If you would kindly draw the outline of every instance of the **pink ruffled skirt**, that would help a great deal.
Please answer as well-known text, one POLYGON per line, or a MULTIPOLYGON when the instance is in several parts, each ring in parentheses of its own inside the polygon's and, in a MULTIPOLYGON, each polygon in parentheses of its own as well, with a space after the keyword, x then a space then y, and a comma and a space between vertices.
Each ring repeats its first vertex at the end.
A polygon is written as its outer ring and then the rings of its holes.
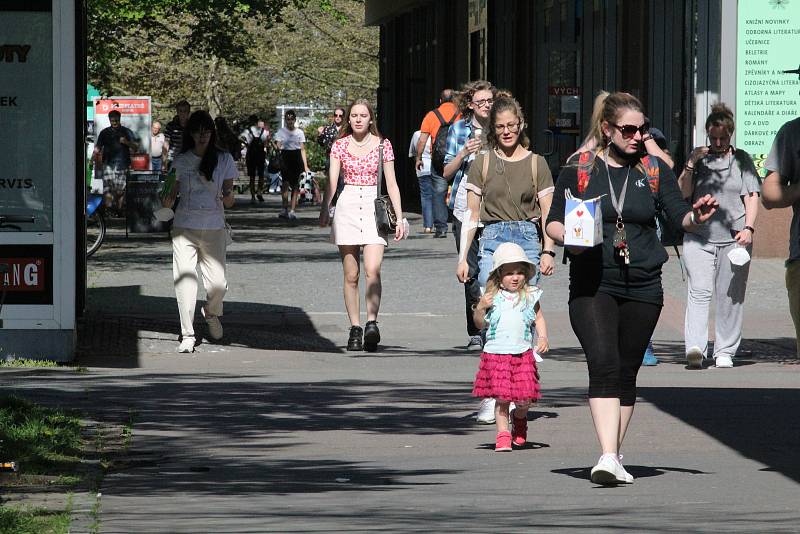
POLYGON ((541 396, 536 364, 532 349, 520 354, 497 354, 482 352, 478 371, 475 378, 472 396, 486 398, 494 398, 498 400, 512 402, 524 402, 538 400, 541 396))

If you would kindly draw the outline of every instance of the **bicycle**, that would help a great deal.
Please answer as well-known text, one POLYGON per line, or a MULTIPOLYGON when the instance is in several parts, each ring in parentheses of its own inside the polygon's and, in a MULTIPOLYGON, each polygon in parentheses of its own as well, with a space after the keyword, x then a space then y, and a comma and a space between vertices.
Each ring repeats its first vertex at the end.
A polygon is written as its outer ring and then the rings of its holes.
POLYGON ((86 252, 87 258, 90 257, 99 249, 103 242, 106 234, 106 222, 103 205, 103 195, 90 193, 87 198, 86 211, 86 244, 87 248, 86 252))

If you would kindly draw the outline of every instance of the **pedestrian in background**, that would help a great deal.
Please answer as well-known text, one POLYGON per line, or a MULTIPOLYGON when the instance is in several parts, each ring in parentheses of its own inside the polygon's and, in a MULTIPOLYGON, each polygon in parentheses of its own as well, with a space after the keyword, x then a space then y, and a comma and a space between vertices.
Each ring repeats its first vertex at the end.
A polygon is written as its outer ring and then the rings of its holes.
POLYGON ((546 325, 539 302, 542 292, 538 287, 529 285, 529 280, 534 278, 536 267, 526 256, 523 248, 514 243, 502 243, 494 253, 492 269, 487 284, 486 291, 474 310, 476 324, 487 330, 486 343, 482 353, 472 392, 473 396, 495 399, 495 418, 497 430, 495 452, 507 452, 512 450, 512 445, 522 447, 527 441, 527 414, 529 407, 541 397, 537 368, 534 353, 543 354, 549 350, 546 325), (509 433, 509 406, 514 402, 512 428, 509 433), (532 338, 532 325, 538 335, 535 347, 532 338))
POLYGON ((230 127, 225 117, 221 116, 217 116, 214 120, 218 145, 218 147, 229 152, 234 160, 237 161, 241 158, 242 152, 242 143, 230 127))
POLYGON ((164 168, 168 170, 171 168, 171 164, 175 157, 182 152, 182 143, 184 135, 184 130, 188 121, 191 111, 190 104, 185 100, 181 100, 176 105, 176 114, 166 127, 165 134, 164 152, 167 158, 164 164, 164 168))
POLYGON ((431 176, 434 229, 434 237, 441 238, 446 238, 448 217, 446 198, 448 187, 447 180, 443 177, 444 169, 438 169, 434 156, 436 151, 440 150, 444 154, 447 133, 449 128, 459 117, 459 110, 454 102, 455 94, 452 89, 444 89, 440 95, 438 107, 426 114, 419 129, 421 133, 418 142, 416 162, 416 168, 421 169, 423 165, 422 156, 426 142, 430 139, 431 145, 430 151, 432 158, 431 176))
MULTIPOLYGON (((468 277, 464 287, 466 325, 468 337, 467 350, 482 350, 483 342, 480 330, 473 321, 473 307, 481 297, 481 289, 478 281, 479 259, 479 248, 478 244, 482 228, 475 228, 475 237, 467 249, 462 252, 462 225, 466 217, 467 203, 466 178, 475 156, 485 143, 485 133, 488 127, 490 111, 496 96, 496 89, 489 81, 478 80, 467 83, 462 87, 458 100, 461 117, 450 127, 447 135, 444 174, 445 179, 453 182, 449 206, 453 216, 453 232, 457 253, 466 260, 468 267, 468 277)), ((489 424, 493 422, 494 415, 493 411, 486 411, 485 415, 489 424)))
POLYGON ((344 122, 345 109, 341 107, 335 107, 331 122, 325 126, 320 126, 317 131, 317 143, 325 149, 326 161, 325 172, 328 173, 330 162, 330 154, 334 141, 339 138, 342 126, 344 122))
POLYGON ((699 198, 691 207, 683 200, 675 177, 669 166, 660 159, 648 157, 647 163, 658 165, 658 183, 651 184, 641 149, 642 137, 648 130, 641 102, 629 93, 612 93, 604 100, 601 127, 603 142, 598 149, 573 158, 559 175, 546 227, 547 234, 560 244, 564 242, 566 190, 577 198, 590 199, 604 195, 602 203, 603 242, 593 247, 567 247, 570 263, 569 312, 571 325, 585 353, 589 372, 589 404, 602 455, 591 472, 591 482, 602 484, 632 483, 634 478, 621 465, 619 452, 631 420, 636 399, 636 380, 646 346, 657 323, 663 304, 661 269, 668 256, 656 233, 655 217, 657 201, 673 226, 689 229, 708 220, 716 210, 716 200, 709 195, 699 198))
POLYGON ((160 173, 163 167, 163 157, 165 140, 165 136, 163 132, 161 132, 161 123, 158 121, 153 121, 151 128, 150 156, 151 170, 156 173, 160 173))
POLYGON ((264 202, 263 194, 264 184, 264 176, 266 161, 266 147, 269 136, 269 132, 264 121, 258 119, 256 115, 251 115, 248 120, 249 126, 239 135, 246 148, 246 164, 249 181, 249 185, 251 197, 251 203, 260 202, 264 202), (256 186, 256 174, 258 177, 258 182, 256 186))
POLYGON ((295 110, 287 110, 284 115, 286 126, 279 129, 275 136, 281 152, 282 202, 282 209, 278 216, 293 221, 297 219, 295 211, 298 202, 300 177, 301 173, 310 171, 308 164, 305 146, 306 140, 304 132, 301 128, 297 127, 297 118, 295 110), (291 202, 288 200, 291 190, 291 202))
MULTIPOLYGON (((433 212, 430 151, 430 139, 429 137, 424 146, 424 151, 420 159, 423 164, 421 168, 415 167, 420 192, 421 208, 423 220, 423 233, 430 234, 433 230, 433 212)), ((408 156, 417 162, 417 151, 421 132, 418 129, 413 135, 410 143, 408 156)))
POLYGON ((795 327, 797 359, 800 359, 800 117, 786 123, 779 129, 764 166, 769 172, 762 185, 763 206, 767 209, 792 207, 793 213, 790 226, 789 245, 789 256, 786 262, 785 282, 787 290, 790 313, 795 327))
POLYGON ((685 320, 685 352, 690 368, 701 368, 708 349, 708 333, 709 311, 713 293, 715 313, 714 361, 717 368, 730 368, 741 340, 743 309, 756 219, 758 214, 760 186, 754 163, 748 153, 729 144, 735 129, 734 114, 725 104, 720 103, 713 106, 705 124, 709 144, 695 149, 690 156, 679 179, 684 198, 693 199, 709 194, 719 201, 719 210, 704 224, 687 231, 683 240, 683 260, 686 267, 688 292, 685 320), (746 250, 748 261, 743 264, 735 264, 730 257, 739 248, 746 250))
POLYGON ((377 320, 382 294, 381 267, 388 236, 378 234, 375 217, 375 203, 379 174, 379 160, 383 160, 383 174, 386 184, 386 189, 399 221, 394 236, 395 242, 405 237, 400 192, 396 181, 393 161, 395 157, 390 141, 382 136, 378 128, 373 107, 366 99, 358 99, 350 105, 341 138, 334 143, 331 153, 331 165, 327 190, 321 208, 319 222, 324 227, 330 223, 331 202, 337 189, 340 173, 343 173, 344 187, 338 197, 332 222, 331 238, 338 247, 342 262, 344 279, 343 288, 345 305, 351 326, 347 346, 349 351, 375 351, 381 338, 377 320), (363 330, 360 325, 360 308, 359 283, 362 248, 365 275, 367 319, 363 330))
POLYGON ((106 207, 115 207, 121 214, 124 207, 126 185, 128 172, 131 164, 131 151, 138 150, 139 140, 133 131, 121 124, 121 113, 115 109, 108 113, 110 125, 99 133, 94 149, 95 157, 101 159, 104 194, 104 202, 106 207))
POLYGON ((209 337, 214 341, 223 338, 223 329, 220 318, 223 314, 223 298, 227 291, 226 264, 227 235, 224 209, 234 206, 233 183, 239 172, 229 152, 218 147, 214 120, 206 111, 199 110, 191 114, 185 127, 181 153, 174 160, 177 184, 163 202, 165 207, 172 207, 178 194, 182 197, 176 209, 172 228, 173 264, 173 277, 180 318, 182 339, 177 352, 193 353, 196 342, 193 324, 197 295, 197 269, 198 262, 207 296, 207 303, 201 310, 207 324, 209 337))

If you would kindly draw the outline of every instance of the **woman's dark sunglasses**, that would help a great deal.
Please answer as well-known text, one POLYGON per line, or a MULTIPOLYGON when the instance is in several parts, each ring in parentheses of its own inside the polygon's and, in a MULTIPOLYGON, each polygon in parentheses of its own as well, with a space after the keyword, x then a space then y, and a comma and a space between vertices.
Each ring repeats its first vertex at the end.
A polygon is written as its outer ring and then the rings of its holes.
POLYGON ((618 129, 624 139, 630 139, 634 137, 637 132, 638 132, 643 136, 649 131, 650 127, 649 123, 645 123, 641 126, 627 125, 621 125, 610 123, 610 125, 618 129))

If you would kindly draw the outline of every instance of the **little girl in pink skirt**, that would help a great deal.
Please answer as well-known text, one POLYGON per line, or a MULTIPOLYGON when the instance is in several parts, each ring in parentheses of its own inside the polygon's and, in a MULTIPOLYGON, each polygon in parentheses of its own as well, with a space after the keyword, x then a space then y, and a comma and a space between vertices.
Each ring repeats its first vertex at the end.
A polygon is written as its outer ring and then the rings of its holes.
POLYGON ((512 445, 522 447, 527 443, 527 412, 530 405, 541 397, 534 351, 541 355, 549 350, 546 325, 539 303, 542 290, 527 283, 534 276, 536 267, 527 257, 522 247, 514 243, 502 243, 493 254, 493 264, 484 295, 478 304, 474 306, 474 320, 477 327, 486 329, 486 340, 474 384, 472 395, 481 398, 492 398, 496 400, 495 416, 497 431, 495 452, 507 452, 512 450, 512 445), (512 401, 515 405, 512 428, 509 432, 509 406, 512 401), (537 341, 534 350, 531 329, 532 323, 535 327, 537 341))

